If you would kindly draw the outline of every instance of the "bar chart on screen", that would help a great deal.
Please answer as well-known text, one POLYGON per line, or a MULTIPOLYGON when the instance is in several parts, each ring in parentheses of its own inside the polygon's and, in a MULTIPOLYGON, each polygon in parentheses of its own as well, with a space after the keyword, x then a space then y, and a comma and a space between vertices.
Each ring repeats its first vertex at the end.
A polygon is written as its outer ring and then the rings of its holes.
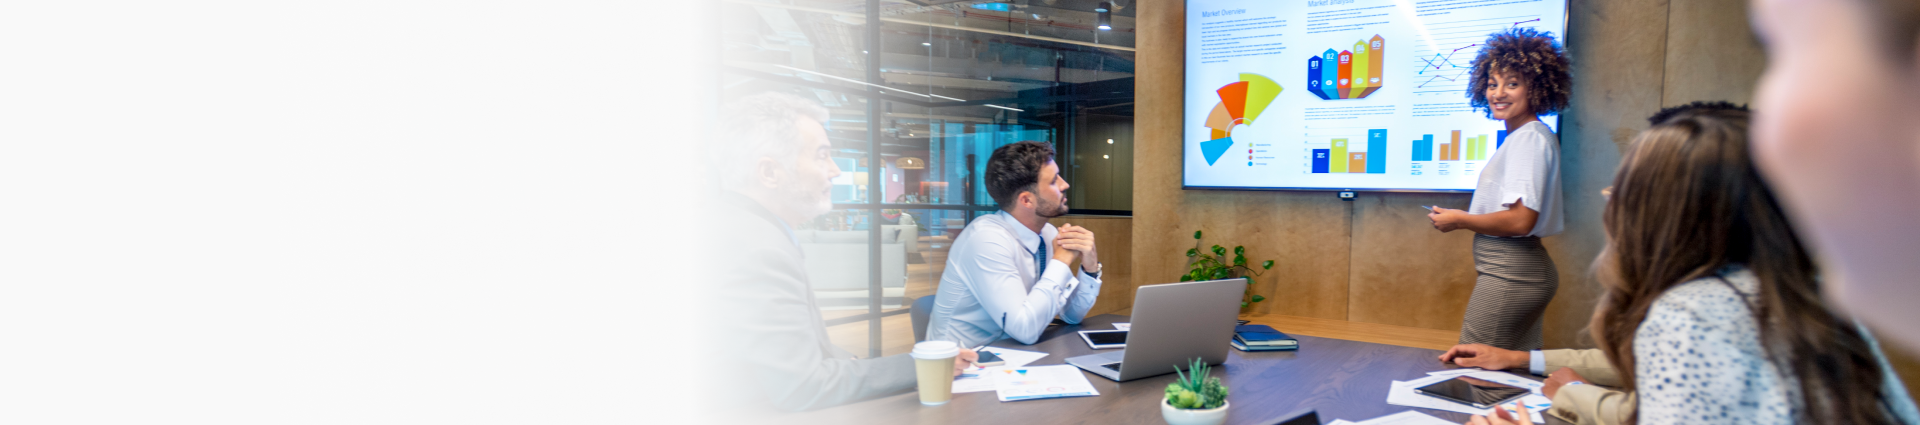
POLYGON ((1383 174, 1387 173, 1388 145, 1388 131, 1384 129, 1366 129, 1363 137, 1331 137, 1321 136, 1316 138, 1311 133, 1306 152, 1306 171, 1311 174, 1383 174), (1362 140, 1366 141, 1363 146, 1356 143, 1362 140), (1326 148, 1317 148, 1324 144, 1326 148))
POLYGON ((1452 130, 1441 134, 1438 140, 1435 134, 1425 134, 1419 139, 1413 140, 1410 158, 1412 175, 1451 175, 1470 174, 1477 164, 1471 162, 1486 162, 1496 149, 1502 146, 1507 135, 1506 130, 1498 130, 1491 134, 1465 135, 1459 130, 1452 130))

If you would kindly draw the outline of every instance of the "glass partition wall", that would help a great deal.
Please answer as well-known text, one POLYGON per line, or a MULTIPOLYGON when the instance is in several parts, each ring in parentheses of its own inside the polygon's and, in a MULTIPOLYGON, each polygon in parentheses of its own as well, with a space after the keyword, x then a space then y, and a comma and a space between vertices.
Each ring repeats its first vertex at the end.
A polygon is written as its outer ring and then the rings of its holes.
POLYGON ((807 275, 835 345, 868 357, 906 353, 916 340, 908 312, 914 300, 934 295, 952 242, 972 219, 999 210, 981 183, 986 161, 995 148, 1024 140, 1054 144, 1063 174, 1073 185, 1067 196, 1075 213, 1130 215, 1132 178, 1133 21, 1132 1, 725 0, 723 96, 730 99, 774 90, 817 101, 831 111, 828 130, 842 174, 834 183, 834 210, 795 229, 805 257, 807 275))

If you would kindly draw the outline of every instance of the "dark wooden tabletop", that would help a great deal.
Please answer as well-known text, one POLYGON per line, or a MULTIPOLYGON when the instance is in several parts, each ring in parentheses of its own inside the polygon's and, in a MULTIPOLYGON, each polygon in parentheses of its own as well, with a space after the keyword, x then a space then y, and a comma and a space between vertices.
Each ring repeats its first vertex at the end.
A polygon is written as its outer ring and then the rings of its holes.
MULTIPOLYGON (((1337 419, 1357 421, 1413 410, 1451 421, 1466 422, 1467 414, 1386 404, 1390 381, 1418 379, 1433 371, 1455 367, 1436 360, 1440 352, 1435 350, 1295 335, 1301 347, 1298 351, 1243 352, 1229 348, 1229 360, 1213 372, 1230 388, 1228 424, 1268 424, 1282 415, 1314 408, 1324 423, 1337 419)), ((803 423, 850 423, 1002 425, 1025 424, 1164 424, 1159 407, 1166 386, 1178 378, 1172 374, 1119 383, 1081 371, 1101 395, 1089 397, 1000 402, 993 391, 955 394, 952 402, 941 406, 922 406, 914 392, 783 417, 803 423)), ((1128 321, 1128 316, 1105 315, 1089 318, 1080 325, 1052 327, 1033 345, 1022 345, 1007 339, 991 345, 1050 354, 1028 366, 1060 365, 1068 358, 1103 351, 1090 349, 1074 331, 1112 329, 1111 323, 1128 321)))

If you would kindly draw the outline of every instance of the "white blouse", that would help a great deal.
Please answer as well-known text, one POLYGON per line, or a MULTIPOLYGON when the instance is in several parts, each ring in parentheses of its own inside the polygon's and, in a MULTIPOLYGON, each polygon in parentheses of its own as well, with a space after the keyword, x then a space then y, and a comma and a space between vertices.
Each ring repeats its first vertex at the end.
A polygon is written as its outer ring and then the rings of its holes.
POLYGON ((1507 210, 1517 201, 1539 213, 1535 224, 1526 236, 1543 237, 1561 233, 1565 224, 1562 215, 1558 138, 1549 127, 1538 121, 1533 121, 1510 133, 1480 171, 1475 191, 1467 211, 1470 214, 1486 214, 1507 210))
MULTIPOLYGON (((1634 351, 1639 424, 1792 424, 1799 407, 1800 389, 1796 378, 1767 359, 1749 304, 1756 302, 1759 281, 1744 267, 1732 267, 1718 277, 1701 278, 1675 287, 1660 295, 1635 334, 1634 351)), ((1907 423, 1915 423, 1917 415, 1912 401, 1882 356, 1886 386, 1897 416, 1907 423)))

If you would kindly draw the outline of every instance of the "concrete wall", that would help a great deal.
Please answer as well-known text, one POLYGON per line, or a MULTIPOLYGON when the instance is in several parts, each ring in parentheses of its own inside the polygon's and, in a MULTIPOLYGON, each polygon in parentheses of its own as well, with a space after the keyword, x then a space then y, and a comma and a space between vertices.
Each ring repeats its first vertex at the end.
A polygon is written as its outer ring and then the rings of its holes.
MULTIPOLYGON (((1370 193, 1348 203, 1325 192, 1193 191, 1179 188, 1184 34, 1184 1, 1152 1, 1140 3, 1134 158, 1133 283, 1157 283, 1178 280, 1194 229, 1207 231, 1205 244, 1246 245, 1252 260, 1276 259, 1275 272, 1257 279, 1257 290, 1274 300, 1254 307, 1256 312, 1451 330, 1458 330, 1473 283, 1469 232, 1437 233, 1413 206, 1425 204, 1465 207, 1470 195, 1370 193)), ((1748 30, 1743 0, 1703 0, 1674 4, 1658 0, 1574 0, 1566 40, 1575 68, 1574 106, 1563 116, 1561 137, 1567 232, 1544 240, 1560 271, 1562 286, 1548 312, 1548 347, 1591 346, 1584 330, 1598 290, 1588 273, 1591 261, 1603 245, 1598 190, 1609 185, 1622 147, 1660 107, 1696 100, 1747 101, 1765 61, 1748 30)))

